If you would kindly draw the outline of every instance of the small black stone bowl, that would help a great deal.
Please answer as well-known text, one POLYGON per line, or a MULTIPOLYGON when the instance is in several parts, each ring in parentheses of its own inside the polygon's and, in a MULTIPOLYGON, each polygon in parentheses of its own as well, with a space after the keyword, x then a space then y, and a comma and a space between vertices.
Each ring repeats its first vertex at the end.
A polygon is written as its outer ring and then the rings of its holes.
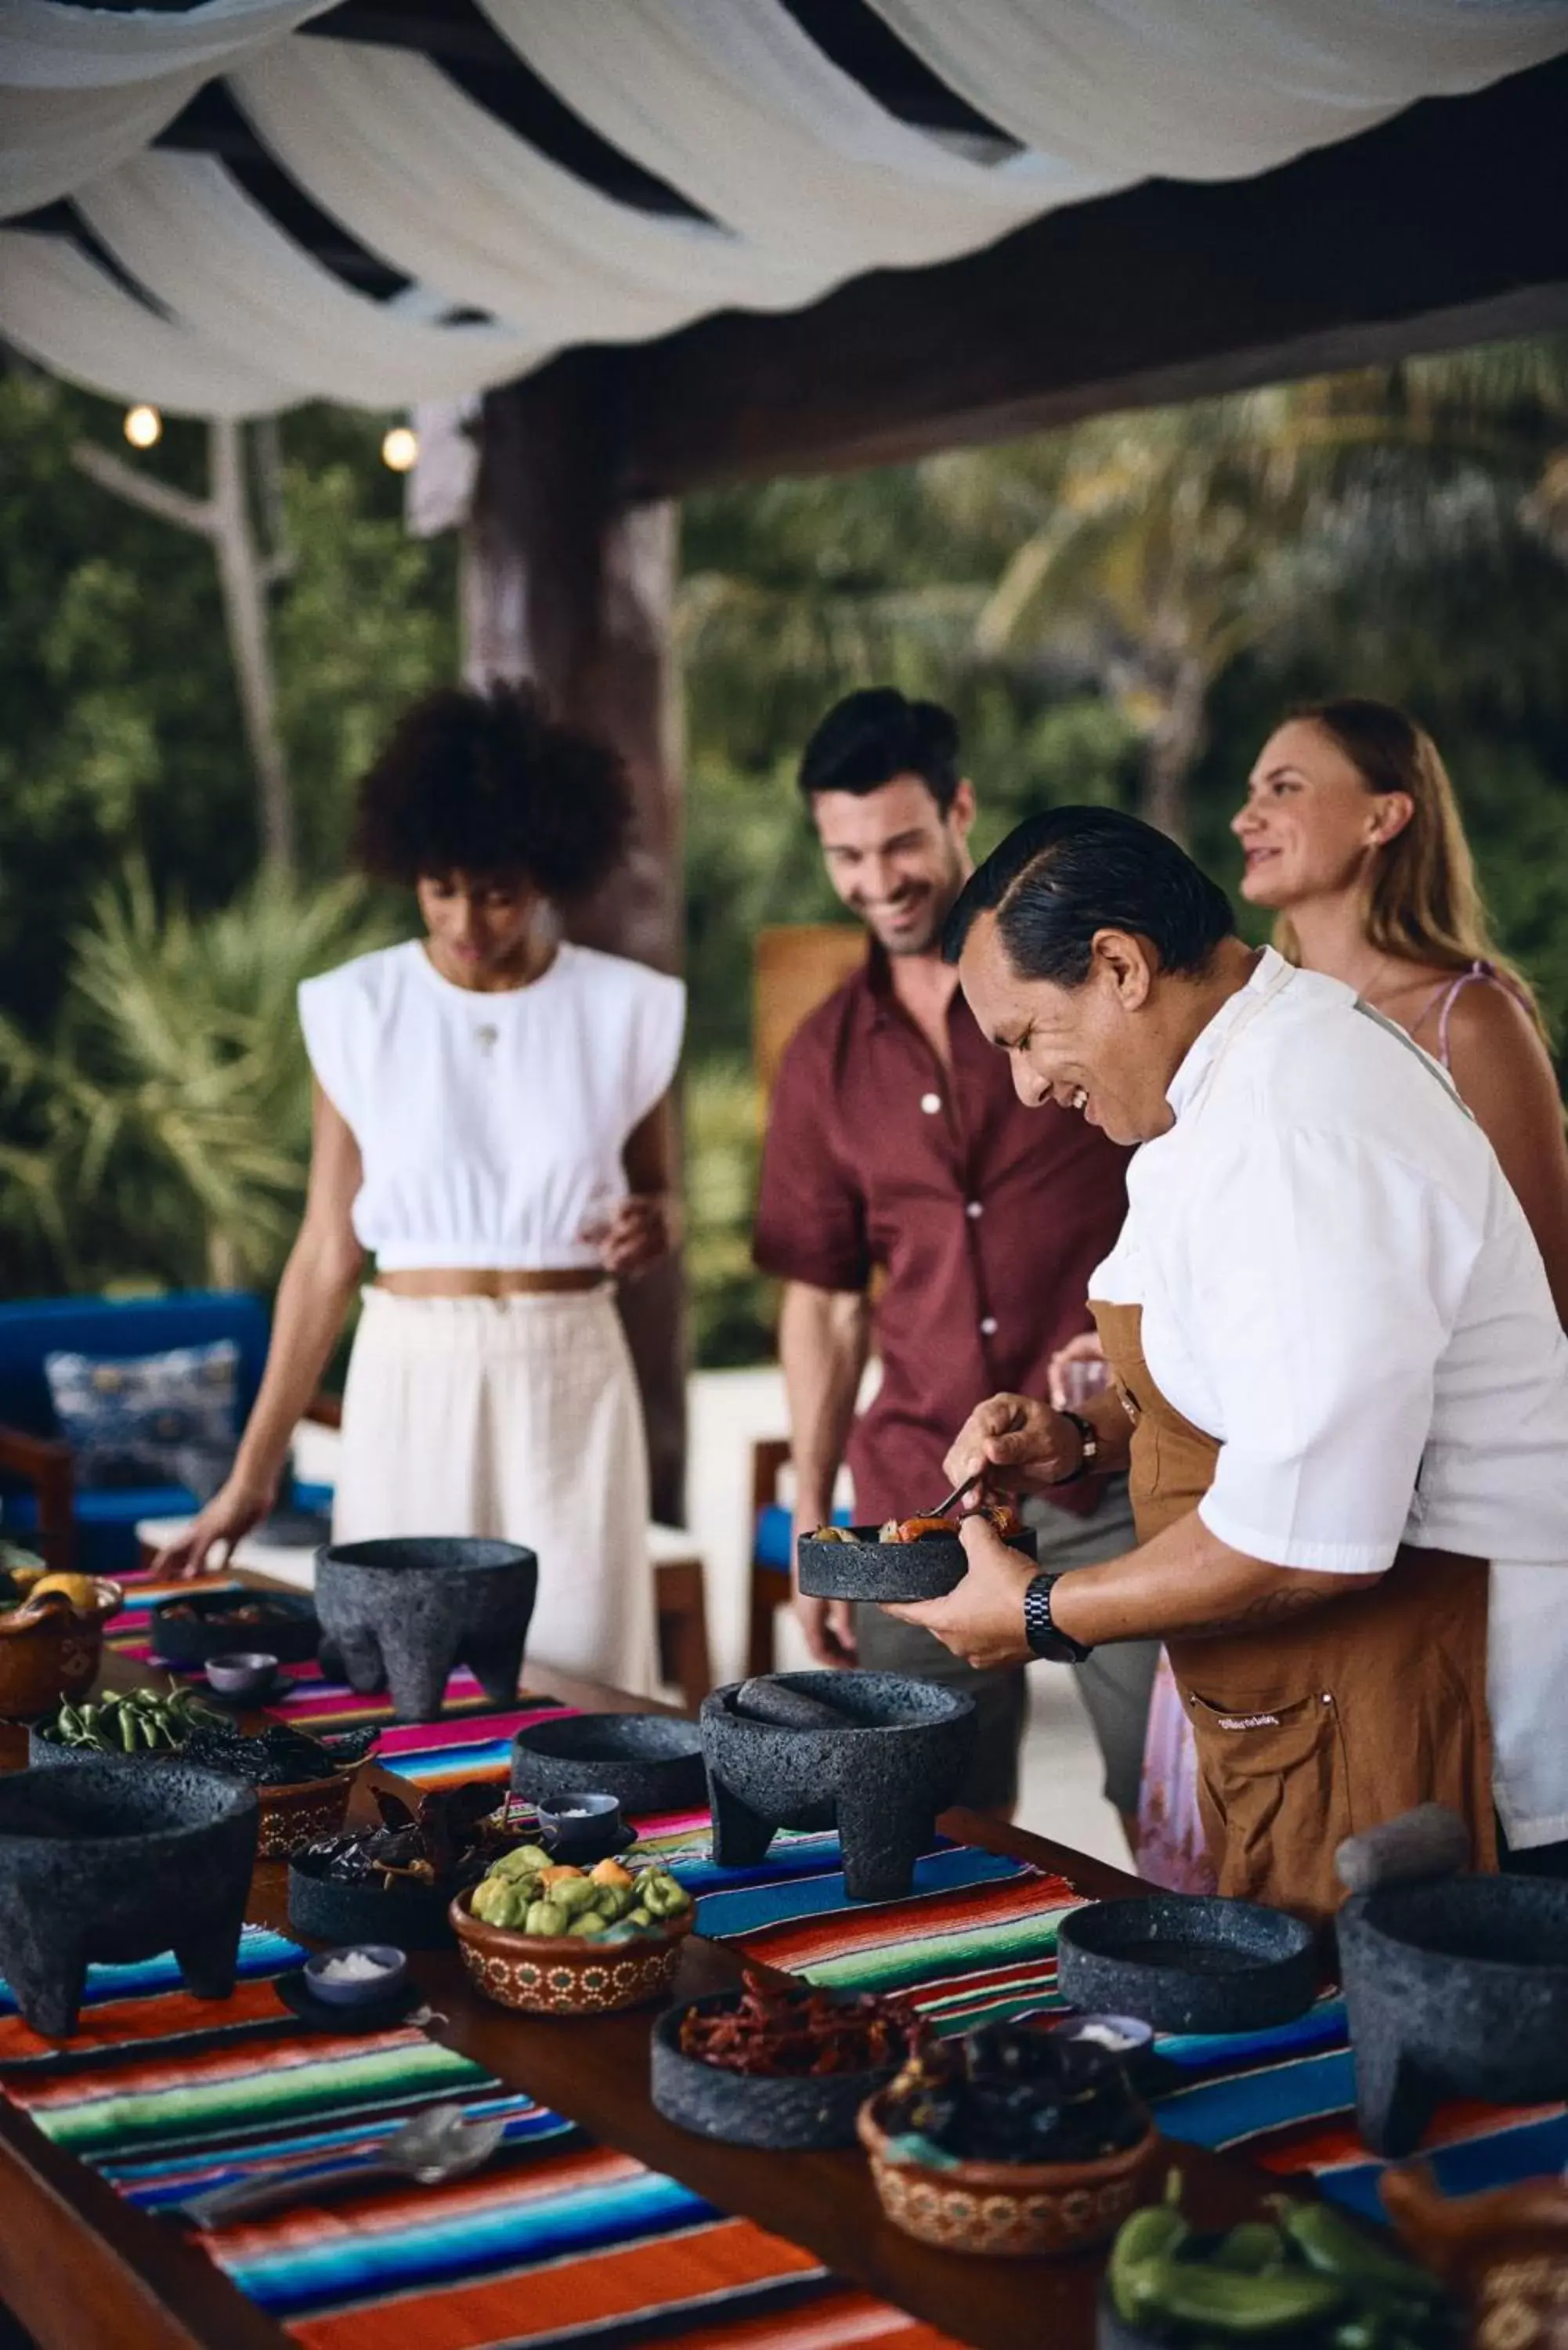
MULTIPOLYGON (((864 2073, 810 2076, 742 2074, 681 2054, 678 2042, 687 2014, 732 2012, 740 2003, 739 1992, 726 1992, 664 2011, 656 2022, 651 2039, 650 2095, 655 2109, 667 2119, 695 2134, 733 2144, 776 2150, 797 2150, 846 2147, 856 2143, 856 2116, 863 2103, 894 2079, 897 2064, 864 2073)), ((845 1993, 842 2003, 853 2005, 856 1995, 845 1993)))
MULTIPOLYGON (((968 1561, 959 1538, 932 1535, 907 1544, 881 1543, 876 1527, 844 1528, 846 1541, 815 1541, 803 1535, 796 1544, 799 1588, 806 1596, 880 1603, 918 1602, 947 1595, 965 1577, 968 1561)), ((1037 1555, 1035 1531, 1027 1527, 1008 1539, 1008 1545, 1033 1560, 1037 1555)))
POLYGON ((290 1856, 288 1867, 288 1917, 291 1927, 309 1939, 337 1945, 393 1944, 408 1951, 452 1948, 457 1939, 447 1914, 452 1892, 450 1886, 429 1886, 400 1878, 390 1883, 345 1883, 317 1873, 307 1848, 290 1856))
POLYGON ((320 1631, 313 1601, 304 1594, 266 1593, 265 1621, 236 1624, 234 1612, 262 1596, 243 1590, 200 1593, 162 1602, 150 1612, 150 1641, 160 1659, 177 1669, 202 1669, 212 1659, 241 1651, 265 1651, 283 1663, 304 1662, 315 1657, 320 1631), (169 1619, 169 1609, 176 1607, 193 1610, 193 1617, 169 1619))
POLYGON ((519 1731, 512 1744, 511 1783, 514 1793, 538 1804, 552 1805, 587 1792, 614 1796, 627 1814, 659 1814, 704 1808, 707 1790, 699 1725, 673 1715, 604 1714, 546 1719, 519 1731))
POLYGON ((1289 2021, 1310 2007, 1322 1974, 1315 1929, 1284 1912, 1238 1899, 1163 1893, 1087 1906, 1066 1914, 1057 1936, 1057 1990, 1077 2009, 1140 2018, 1162 2031, 1198 2033, 1262 2029, 1289 2021))
POLYGON ((70 1769, 30 1770, 0 1779, 0 1967, 27 2022, 46 2036, 63 2039, 75 2032, 89 1962, 127 1963, 154 1956, 171 1946, 189 1991, 200 1999, 224 1999, 234 1991, 238 1947, 257 1845, 259 1807, 255 1792, 230 1778, 168 1758, 143 1762, 95 1755, 70 1769))
POLYGON ((612 1794, 576 1788, 551 1800, 541 1799, 535 1803, 536 1819, 548 1846, 563 1864, 573 1863, 582 1854, 599 1858, 622 1846, 623 1815, 620 1802, 612 1794))

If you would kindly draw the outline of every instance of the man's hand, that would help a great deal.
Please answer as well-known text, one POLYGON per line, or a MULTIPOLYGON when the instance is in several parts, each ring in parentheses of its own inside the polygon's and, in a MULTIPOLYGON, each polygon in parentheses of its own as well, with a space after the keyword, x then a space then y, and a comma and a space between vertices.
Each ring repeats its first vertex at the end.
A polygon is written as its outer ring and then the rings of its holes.
MULTIPOLYGON (((795 1583, 794 1592, 794 1608, 815 1663, 835 1670, 855 1666, 857 1656, 853 1602, 842 1599, 831 1600, 802 1594, 795 1583)), ((797 1513, 791 1529, 792 1582, 797 1570, 799 1535, 826 1523, 830 1512, 804 1518, 797 1513)))
POLYGON ((950 1485, 988 1482, 1007 1490, 1043 1491, 1074 1474, 1082 1458, 1083 1440, 1072 1423, 1046 1405, 1022 1395, 1003 1393, 976 1407, 946 1455, 944 1471, 950 1485))
POLYGON ((1025 1636, 1023 1605, 1025 1590, 1037 1571, 1034 1562, 1008 1546, 986 1520, 971 1516, 960 1531, 969 1565, 966 1575, 950 1594, 930 1602, 887 1607, 888 1616, 925 1628, 973 1668, 983 1669, 1030 1661, 1032 1653, 1025 1636))

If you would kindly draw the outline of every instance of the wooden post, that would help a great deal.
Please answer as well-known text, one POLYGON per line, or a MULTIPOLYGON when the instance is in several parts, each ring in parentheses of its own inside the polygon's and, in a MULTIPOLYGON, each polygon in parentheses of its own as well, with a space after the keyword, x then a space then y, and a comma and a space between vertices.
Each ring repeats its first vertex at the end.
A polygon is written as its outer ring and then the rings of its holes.
MULTIPOLYGON (((536 681, 556 716, 608 740, 625 761, 637 803, 638 830, 632 856, 597 898, 570 919, 576 940, 676 972, 684 962, 679 722, 670 644, 678 526, 673 504, 618 505, 613 489, 619 473, 618 361, 614 352, 576 351, 528 380, 486 395, 479 474, 464 550, 462 593, 466 675, 476 684, 526 679, 536 681)), ((622 1293, 621 1305, 642 1388, 652 1471, 654 1516, 663 1523, 684 1523, 686 1331, 681 1263, 674 1259, 622 1293)))

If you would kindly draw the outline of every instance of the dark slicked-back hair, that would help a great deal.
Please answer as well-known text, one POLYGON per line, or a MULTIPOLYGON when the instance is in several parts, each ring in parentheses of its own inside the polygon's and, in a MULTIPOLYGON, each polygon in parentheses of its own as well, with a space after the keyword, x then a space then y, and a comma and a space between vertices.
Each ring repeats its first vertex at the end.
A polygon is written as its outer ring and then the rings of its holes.
POLYGON ((933 702, 910 701, 892 687, 857 691, 837 702, 818 723, 804 753, 797 781, 808 803, 817 793, 842 792, 863 795, 904 775, 916 775, 927 785, 943 815, 950 807, 960 782, 958 723, 950 712, 933 702))
POLYGON ((1196 977, 1207 970, 1217 944, 1235 932, 1234 918, 1227 897, 1173 841, 1154 827, 1117 810, 1096 806, 1048 810, 1025 820, 1004 839, 971 878, 950 916, 942 939, 945 961, 956 963, 977 915, 992 910, 1008 962, 1021 976, 1074 989, 1087 979, 1096 932, 1111 928, 1148 940, 1165 972, 1196 977))
POLYGON ((436 690, 405 712, 358 787, 353 845, 356 863, 374 879, 411 886, 422 876, 526 874, 548 898, 575 899, 597 889, 618 865, 628 847, 633 814, 629 787, 617 755, 594 739, 552 722, 538 696, 527 686, 498 686, 486 692, 456 686, 436 690))

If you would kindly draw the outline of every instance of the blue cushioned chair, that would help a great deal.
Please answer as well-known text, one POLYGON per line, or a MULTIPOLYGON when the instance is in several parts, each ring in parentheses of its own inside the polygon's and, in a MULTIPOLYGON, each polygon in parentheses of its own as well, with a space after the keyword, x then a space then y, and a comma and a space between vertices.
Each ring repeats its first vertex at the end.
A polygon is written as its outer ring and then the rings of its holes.
MULTIPOLYGON (((788 1441, 763 1439, 753 1445, 753 1536, 747 1648, 747 1672, 753 1676, 773 1672, 775 1660, 774 1617, 779 1607, 790 1602, 793 1588, 792 1513, 777 1499, 778 1478, 791 1457, 788 1441)), ((834 1523, 841 1524, 851 1523, 848 1510, 835 1511, 834 1523)))
MULTIPOLYGON (((142 1519, 187 1515, 197 1507, 196 1498, 181 1484, 77 1490, 70 1448, 58 1436, 44 1366, 45 1356, 61 1349, 109 1358, 139 1357, 229 1338, 238 1346, 237 1427, 243 1427, 259 1386, 269 1338, 268 1313, 261 1298, 241 1291, 207 1291, 113 1303, 99 1297, 52 1298, 0 1306, 0 1532, 39 1550, 56 1568, 119 1575, 137 1566, 136 1523, 142 1519)), ((300 1507, 321 1506, 316 1488, 298 1487, 293 1498, 300 1507)), ((336 1419, 334 1404, 323 1398, 307 1417, 336 1419)))

